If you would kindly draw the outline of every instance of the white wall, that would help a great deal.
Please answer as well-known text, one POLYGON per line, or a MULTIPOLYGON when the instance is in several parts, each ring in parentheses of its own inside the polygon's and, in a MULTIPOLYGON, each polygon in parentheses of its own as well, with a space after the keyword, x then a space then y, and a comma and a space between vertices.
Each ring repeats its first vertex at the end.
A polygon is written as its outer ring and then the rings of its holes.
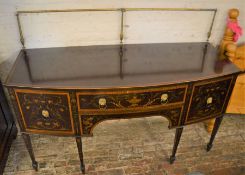
MULTIPOLYGON (((91 8, 111 8, 134 7, 148 7, 157 8, 161 7, 196 8, 216 8, 218 9, 210 42, 217 45, 223 35, 228 9, 232 8, 236 8, 240 9, 240 24, 245 29, 245 0, 176 0, 172 1, 168 0, 79 0, 10 0, 0 0, 0 73, 1 79, 5 78, 21 46, 19 39, 17 23, 15 13, 18 10, 64 9, 91 8)), ((95 12, 97 13, 41 14, 21 15, 20 19, 22 24, 27 47, 49 47, 79 45, 108 44, 114 44, 118 43, 118 34, 120 30, 119 26, 120 14, 109 12, 95 12)), ((211 12, 128 12, 125 17, 125 43, 132 43, 170 42, 187 42, 204 41, 211 21, 211 12)), ((239 42, 245 42, 244 35, 239 42)))
MULTIPOLYGON (((111 11, 109 12, 78 12, 30 14, 21 14, 20 19, 25 40, 25 45, 27 48, 69 46, 74 45, 85 45, 118 44, 119 40, 121 21, 121 11, 111 11)), ((214 12, 206 11, 197 11, 193 12, 187 11, 129 11, 124 13, 124 43, 142 43, 183 42, 206 41, 208 32, 213 18, 214 12)))

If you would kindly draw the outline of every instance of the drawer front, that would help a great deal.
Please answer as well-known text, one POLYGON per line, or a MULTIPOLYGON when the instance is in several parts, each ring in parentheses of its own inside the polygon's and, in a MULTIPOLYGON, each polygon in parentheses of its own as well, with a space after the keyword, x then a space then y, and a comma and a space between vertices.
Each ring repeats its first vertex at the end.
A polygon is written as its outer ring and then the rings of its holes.
POLYGON ((106 110, 107 112, 111 110, 124 110, 148 107, 156 107, 170 105, 179 104, 184 102, 186 93, 187 85, 163 88, 146 89, 142 90, 127 90, 121 91, 105 92, 101 92, 87 93, 81 92, 77 93, 78 103, 80 111, 101 111, 106 110))
POLYGON ((230 99, 227 98, 229 90, 230 90, 233 77, 229 77, 224 79, 208 82, 203 82, 194 84, 193 92, 192 93, 191 102, 189 106, 186 121, 186 123, 190 123, 196 121, 214 116, 220 115, 223 111, 225 102, 230 99))
POLYGON ((30 90, 22 89, 15 89, 15 93, 17 101, 22 118, 23 123, 26 130, 31 132, 42 133, 50 132, 60 134, 73 134, 74 130, 71 110, 69 93, 65 92, 49 91, 30 90))

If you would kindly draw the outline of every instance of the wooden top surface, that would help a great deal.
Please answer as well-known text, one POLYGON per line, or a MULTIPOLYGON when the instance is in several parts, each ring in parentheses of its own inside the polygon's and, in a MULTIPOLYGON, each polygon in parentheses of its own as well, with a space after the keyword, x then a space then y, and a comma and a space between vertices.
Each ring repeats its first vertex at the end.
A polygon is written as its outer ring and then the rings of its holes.
POLYGON ((17 58, 15 63, 5 84, 7 86, 31 87, 42 88, 58 88, 62 89, 71 88, 81 89, 94 88, 140 87, 170 84, 186 82, 218 77, 239 72, 241 71, 233 64, 228 61, 217 63, 217 49, 210 44, 207 45, 207 53, 204 52, 206 43, 160 43, 158 44, 129 44, 123 46, 123 55, 121 60, 120 55, 120 45, 88 46, 51 48, 29 49, 22 50, 17 58))

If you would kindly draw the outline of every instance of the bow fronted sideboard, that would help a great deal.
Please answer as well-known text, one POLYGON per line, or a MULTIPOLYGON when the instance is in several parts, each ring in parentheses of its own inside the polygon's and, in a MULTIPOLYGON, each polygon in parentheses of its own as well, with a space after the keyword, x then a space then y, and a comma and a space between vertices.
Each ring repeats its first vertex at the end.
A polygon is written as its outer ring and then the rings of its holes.
MULTIPOLYGON (((216 119, 209 143, 207 145, 207 152, 212 148, 213 142, 227 107, 237 76, 243 72, 230 61, 235 55, 232 39, 234 32, 227 30, 219 49, 208 42, 217 9, 171 9, 167 8, 145 9, 129 8, 125 9, 97 9, 22 11, 16 14, 20 32, 20 40, 23 46, 5 83, 9 93, 24 140, 32 161, 33 168, 38 169, 38 164, 35 158, 29 134, 45 134, 59 136, 69 136, 75 138, 81 163, 81 170, 85 174, 85 167, 83 159, 82 142, 82 136, 92 136, 96 125, 106 120, 146 117, 159 115, 168 119, 170 129, 176 128, 173 148, 169 163, 174 163, 178 146, 184 126, 210 119, 216 119), (93 11, 121 11, 121 21, 120 44, 116 45, 105 45, 25 49, 19 14, 23 13, 70 12, 76 12, 93 11), (163 11, 206 11, 214 13, 213 20, 208 35, 207 42, 135 44, 123 44, 124 12, 129 11, 141 11, 163 11)), ((231 12, 233 19, 238 16, 237 10, 231 12)))
POLYGON ((136 44, 116 45, 71 47, 56 48, 22 49, 5 84, 8 89, 26 145, 30 154, 34 169, 38 167, 33 151, 29 134, 46 134, 60 136, 70 136, 75 138, 81 162, 81 171, 85 171, 83 160, 82 143, 82 136, 92 136, 94 127, 105 120, 152 116, 159 115, 167 118, 169 122, 169 128, 176 128, 176 132, 172 154, 169 162, 174 162, 178 145, 184 126, 203 121, 207 119, 216 118, 215 127, 207 147, 208 152, 211 148, 213 141, 223 117, 237 77, 242 72, 228 60, 217 60, 217 48, 208 43, 202 43, 143 44, 136 44), (119 53, 123 50, 123 55, 119 53))

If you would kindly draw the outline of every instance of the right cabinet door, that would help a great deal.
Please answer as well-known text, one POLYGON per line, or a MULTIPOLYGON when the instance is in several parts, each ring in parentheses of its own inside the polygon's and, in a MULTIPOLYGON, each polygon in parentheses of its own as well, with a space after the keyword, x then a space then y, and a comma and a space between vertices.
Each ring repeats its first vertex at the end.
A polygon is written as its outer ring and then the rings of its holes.
POLYGON ((200 82, 195 83, 193 89, 189 106, 188 105, 188 109, 187 116, 185 122, 186 124, 195 122, 199 120, 202 120, 220 115, 224 111, 225 103, 228 99, 228 95, 230 90, 233 77, 227 77, 225 78, 213 80, 208 80, 200 82))

